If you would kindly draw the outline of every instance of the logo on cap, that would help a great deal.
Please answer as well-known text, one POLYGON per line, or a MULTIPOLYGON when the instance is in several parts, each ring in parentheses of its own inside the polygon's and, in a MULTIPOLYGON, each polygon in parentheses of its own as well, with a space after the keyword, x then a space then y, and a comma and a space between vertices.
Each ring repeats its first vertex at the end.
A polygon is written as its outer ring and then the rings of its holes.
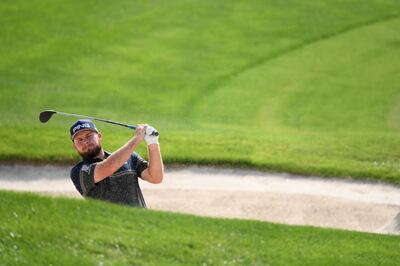
POLYGON ((74 127, 72 131, 74 132, 72 133, 74 133, 82 128, 91 128, 91 125, 88 123, 84 123, 79 125, 78 125, 74 127))
POLYGON ((88 120, 78 120, 71 126, 70 131, 71 139, 73 139, 75 135, 79 132, 83 130, 90 130, 95 132, 98 133, 98 131, 95 125, 92 121, 88 120))

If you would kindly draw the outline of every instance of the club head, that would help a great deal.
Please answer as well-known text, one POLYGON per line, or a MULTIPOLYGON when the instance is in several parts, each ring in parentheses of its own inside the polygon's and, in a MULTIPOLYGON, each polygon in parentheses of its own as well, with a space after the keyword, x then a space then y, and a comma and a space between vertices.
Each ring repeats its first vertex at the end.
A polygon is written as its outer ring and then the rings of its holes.
POLYGON ((51 110, 47 110, 42 112, 41 112, 39 116, 39 120, 43 123, 45 123, 53 116, 51 115, 58 113, 55 111, 51 110))

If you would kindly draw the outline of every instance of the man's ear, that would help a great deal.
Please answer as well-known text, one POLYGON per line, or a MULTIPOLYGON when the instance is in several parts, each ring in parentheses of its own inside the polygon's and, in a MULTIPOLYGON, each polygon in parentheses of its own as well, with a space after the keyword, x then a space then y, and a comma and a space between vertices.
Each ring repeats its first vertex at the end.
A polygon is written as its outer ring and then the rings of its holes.
POLYGON ((100 141, 102 140, 102 136, 101 132, 98 132, 98 137, 100 141))

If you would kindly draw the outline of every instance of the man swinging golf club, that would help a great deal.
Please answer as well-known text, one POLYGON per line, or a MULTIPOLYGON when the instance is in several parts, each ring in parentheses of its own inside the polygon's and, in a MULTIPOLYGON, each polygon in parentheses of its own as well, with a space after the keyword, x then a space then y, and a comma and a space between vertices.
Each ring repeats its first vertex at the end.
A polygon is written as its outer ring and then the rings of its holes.
POLYGON ((91 120, 82 119, 75 122, 70 129, 70 134, 74 149, 82 156, 82 161, 75 165, 71 171, 71 178, 77 190, 85 197, 104 200, 112 202, 145 208, 146 206, 138 181, 138 177, 151 183, 157 184, 162 182, 164 174, 163 164, 158 141, 158 134, 151 134, 158 131, 147 125, 137 125, 134 136, 124 145, 112 153, 103 150, 102 144, 102 135, 91 120), (148 157, 148 162, 143 159, 140 155, 134 152, 138 146, 144 139, 147 143, 148 157))

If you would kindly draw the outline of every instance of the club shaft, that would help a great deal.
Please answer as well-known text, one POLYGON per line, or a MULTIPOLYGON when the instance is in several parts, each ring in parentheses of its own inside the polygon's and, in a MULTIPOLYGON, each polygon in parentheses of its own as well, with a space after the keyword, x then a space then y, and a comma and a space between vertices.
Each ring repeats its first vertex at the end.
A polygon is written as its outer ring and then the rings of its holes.
POLYGON ((55 112, 60 115, 76 117, 89 119, 92 120, 100 121, 108 123, 122 126, 127 127, 134 130, 135 128, 136 130, 136 126, 113 121, 105 119, 93 117, 82 115, 69 113, 61 112, 57 112, 59 111, 55 112))

